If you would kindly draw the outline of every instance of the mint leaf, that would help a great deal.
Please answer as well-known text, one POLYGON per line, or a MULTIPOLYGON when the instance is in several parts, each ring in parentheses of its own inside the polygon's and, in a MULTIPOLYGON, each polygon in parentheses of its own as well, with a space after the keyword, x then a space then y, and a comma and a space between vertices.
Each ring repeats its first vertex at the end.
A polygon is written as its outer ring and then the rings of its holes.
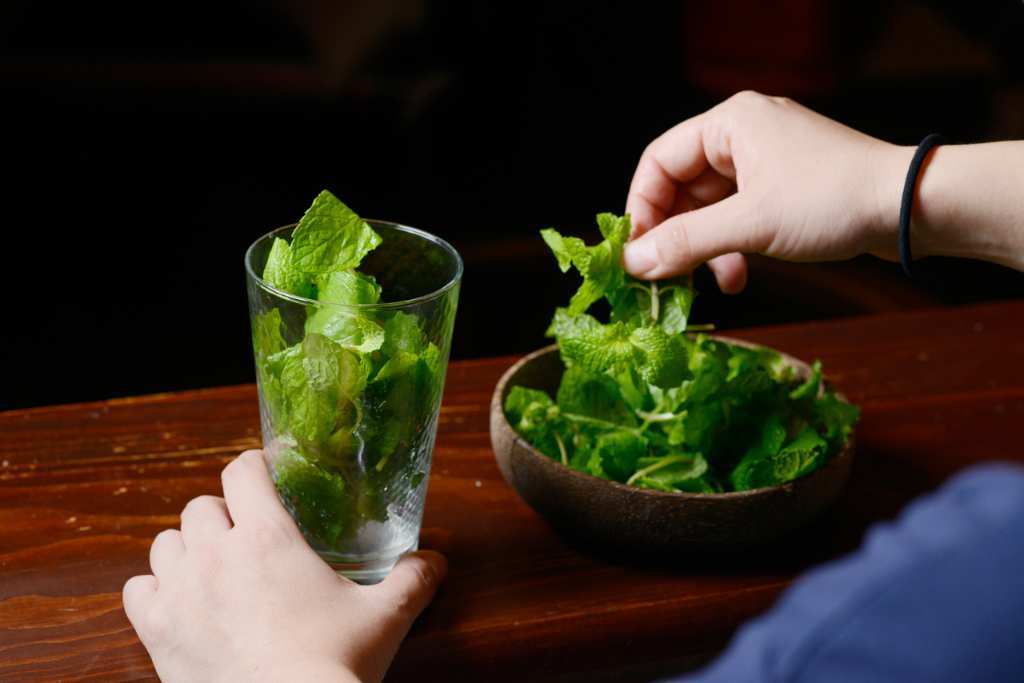
POLYGON ((269 311, 253 316, 253 336, 254 352, 257 359, 261 361, 283 350, 286 346, 283 336, 282 319, 279 309, 274 308, 269 311))
POLYGON ((505 401, 504 408, 507 418, 514 424, 518 423, 525 419, 535 406, 546 409, 555 404, 547 393, 543 391, 514 385, 509 392, 505 401))
POLYGON ((275 238, 272 244, 263 273, 263 279, 274 287, 284 292, 310 298, 315 297, 315 287, 310 279, 295 268, 292 262, 291 248, 288 242, 281 238, 275 238))
POLYGON ((640 374, 648 383, 660 387, 674 387, 690 376, 688 364, 688 350, 683 336, 666 334, 660 327, 639 327, 630 334, 630 343, 641 353, 641 359, 637 366, 640 374))
POLYGON ((635 368, 646 382, 659 386, 676 385, 689 375, 687 349, 682 337, 670 337, 657 327, 640 327, 633 329, 621 322, 602 325, 585 313, 574 317, 566 313, 557 313, 551 327, 557 338, 563 359, 570 365, 577 364, 594 374, 609 372, 617 373, 629 368, 635 368))
POLYGON ((827 391, 824 396, 815 402, 812 409, 812 418, 815 424, 819 425, 832 449, 837 450, 843 446, 849 438, 860 415, 860 409, 856 406, 839 399, 833 391, 827 391))
POLYGON ((291 259, 289 243, 284 239, 277 237, 273 241, 265 266, 262 278, 275 287, 283 291, 289 291, 288 281, 291 275, 291 259))
POLYGON ((327 337, 345 349, 365 354, 381 348, 385 339, 385 333, 382 327, 368 318, 341 310, 331 310, 321 309, 314 315, 307 319, 306 330, 307 335, 316 334, 327 337))
POLYGON ((569 304, 568 311, 570 315, 577 315, 586 311, 592 304, 621 287, 625 277, 621 266, 622 250, 631 228, 628 216, 620 217, 605 213, 598 215, 597 220, 605 240, 592 247, 588 247, 578 238, 567 238, 551 228, 542 231, 542 237, 554 253, 563 273, 573 265, 583 278, 583 282, 569 304))
POLYGON ((340 398, 340 385, 338 356, 342 349, 332 350, 333 343, 321 335, 307 335, 303 345, 302 354, 294 356, 285 362, 281 372, 281 383, 285 399, 289 425, 292 435, 300 441, 315 442, 326 440, 334 430, 338 419, 338 405, 340 398))
POLYGON ((318 299, 325 304, 314 309, 306 320, 305 331, 326 336, 344 348, 361 353, 369 353, 380 348, 384 342, 384 329, 354 307, 376 303, 380 297, 380 287, 372 277, 362 275, 350 270, 332 272, 322 279, 323 285, 319 290, 318 299))
POLYGON ((539 450, 553 459, 568 462, 568 456, 564 439, 556 436, 556 428, 564 426, 561 419, 559 410, 548 394, 543 391, 516 386, 512 388, 506 398, 504 409, 506 416, 513 428, 539 450))
POLYGON ((372 276, 360 274, 353 269, 333 271, 324 276, 318 278, 319 285, 317 298, 320 302, 350 306, 377 304, 381 295, 381 287, 372 276))
POLYGON ((778 485, 808 474, 819 467, 824 461, 828 447, 827 442, 819 436, 814 429, 808 428, 803 431, 791 442, 773 454, 768 454, 759 449, 745 456, 730 477, 736 491, 778 485))
POLYGON ((594 456, 599 459, 601 471, 609 478, 620 482, 625 483, 636 470, 638 461, 647 454, 648 445, 645 439, 636 432, 631 430, 617 430, 600 435, 597 440, 594 452, 594 456))
POLYGON ((592 325, 580 324, 558 337, 559 348, 568 364, 578 364, 591 373, 602 373, 608 371, 638 365, 644 360, 638 349, 631 342, 629 329, 621 322, 602 326, 595 321, 592 325))
POLYGON ((708 469, 708 464, 705 458, 699 454, 673 454, 660 457, 644 457, 639 459, 638 468, 628 482, 635 486, 669 492, 714 492, 714 489, 704 476, 708 469))
POLYGON ((659 325, 667 334, 674 335, 683 333, 687 326, 691 309, 695 296, 694 290, 689 285, 674 285, 662 290, 660 295, 662 299, 659 325))
POLYGON ((572 366, 567 369, 562 377, 556 398, 559 409, 564 413, 572 413, 595 418, 609 422, 629 426, 637 425, 637 418, 623 400, 619 386, 615 379, 606 374, 594 374, 579 366, 572 366))
POLYGON ((380 237, 372 228, 332 194, 324 189, 317 197, 302 218, 292 235, 291 250, 291 266, 300 272, 320 278, 328 273, 357 268, 364 256, 380 244, 380 237))
POLYGON ((799 386, 790 392, 789 398, 793 400, 814 399, 818 397, 822 376, 822 368, 820 360, 815 360, 812 367, 812 371, 810 377, 799 386))
POLYGON ((589 266, 589 257, 586 246, 582 239, 574 237, 564 237, 554 229, 549 228, 541 231, 541 236, 555 255, 560 269, 563 273, 568 271, 574 262, 581 271, 589 266))
POLYGON ((398 310, 384 323, 385 339, 382 349, 388 357, 403 353, 419 354, 425 350, 426 342, 425 337, 420 327, 418 319, 413 315, 398 310))
POLYGON ((326 471, 309 462, 294 450, 288 450, 280 455, 274 467, 275 484, 286 506, 297 520, 300 528, 308 541, 318 546, 334 547, 340 538, 354 533, 358 524, 353 508, 351 497, 347 495, 344 479, 340 476, 326 471))

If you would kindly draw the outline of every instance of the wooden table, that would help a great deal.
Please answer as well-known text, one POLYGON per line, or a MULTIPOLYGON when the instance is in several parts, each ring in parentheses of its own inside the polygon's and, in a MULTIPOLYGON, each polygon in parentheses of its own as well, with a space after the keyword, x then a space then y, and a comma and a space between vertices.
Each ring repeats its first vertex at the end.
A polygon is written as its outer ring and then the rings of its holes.
MULTIPOLYGON (((746 557, 660 568, 586 556, 555 535, 501 480, 488 443, 488 403, 494 383, 513 358, 456 362, 450 368, 424 524, 423 545, 442 549, 450 557, 451 573, 436 601, 419 622, 397 658, 390 680, 638 680, 699 664, 719 651, 739 624, 768 608, 799 570, 855 546, 869 522, 892 517, 908 501, 969 464, 988 459, 1024 460, 1020 426, 1024 420, 1024 301, 921 312, 730 332, 807 358, 820 357, 839 387, 864 408, 853 478, 841 501, 817 524, 788 543, 746 557)), ((232 456, 259 443, 255 389, 250 385, 0 413, 0 680, 121 680, 153 677, 150 662, 121 611, 120 588, 127 576, 147 572, 147 548, 159 529, 177 525, 180 508, 194 495, 219 492, 218 472, 232 456)))

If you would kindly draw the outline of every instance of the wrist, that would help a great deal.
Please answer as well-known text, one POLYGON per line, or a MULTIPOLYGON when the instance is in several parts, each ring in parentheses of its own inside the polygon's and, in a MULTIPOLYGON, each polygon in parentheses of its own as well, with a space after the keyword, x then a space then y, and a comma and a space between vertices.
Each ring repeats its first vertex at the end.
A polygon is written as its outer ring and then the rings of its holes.
MULTIPOLYGON (((901 197, 908 169, 916 148, 882 143, 874 151, 870 165, 873 182, 870 186, 873 191, 866 200, 864 221, 866 238, 865 251, 892 259, 898 259, 897 246, 901 197)), ((914 251, 915 255, 924 255, 914 243, 914 251)))

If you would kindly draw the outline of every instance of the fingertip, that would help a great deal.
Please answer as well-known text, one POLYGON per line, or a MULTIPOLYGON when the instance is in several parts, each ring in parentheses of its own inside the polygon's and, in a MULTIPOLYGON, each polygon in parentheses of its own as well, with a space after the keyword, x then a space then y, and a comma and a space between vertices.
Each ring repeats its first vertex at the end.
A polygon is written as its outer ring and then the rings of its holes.
POLYGON ((122 589, 122 602, 123 608, 129 619, 133 619, 139 607, 156 592, 158 585, 156 577, 150 574, 132 576, 126 581, 122 589))
POLYGON ((417 556, 429 565, 435 577, 436 583, 440 583, 446 578, 448 571, 448 562, 446 556, 439 552, 432 550, 419 550, 409 554, 417 556))
POLYGON ((373 589, 398 608, 398 612, 411 619, 420 613, 433 598, 446 575, 448 567, 446 557, 434 551, 422 550, 404 554, 385 579, 373 589))
POLYGON ((642 279, 650 278, 650 273, 657 268, 658 264, 657 250, 653 238, 645 235, 626 243, 623 252, 623 265, 627 272, 634 277, 642 279))
POLYGON ((714 275, 721 291, 726 294, 737 294, 743 291, 747 283, 748 273, 746 258, 741 253, 729 253, 710 260, 708 264, 714 275))
POLYGON ((418 575, 425 587, 432 591, 440 584, 447 575, 448 565, 446 557, 437 551, 429 550, 418 550, 402 555, 392 572, 405 573, 418 575))
POLYGON ((263 451, 259 449, 249 449, 238 455, 238 460, 245 464, 252 466, 259 464, 262 469, 263 465, 263 451))

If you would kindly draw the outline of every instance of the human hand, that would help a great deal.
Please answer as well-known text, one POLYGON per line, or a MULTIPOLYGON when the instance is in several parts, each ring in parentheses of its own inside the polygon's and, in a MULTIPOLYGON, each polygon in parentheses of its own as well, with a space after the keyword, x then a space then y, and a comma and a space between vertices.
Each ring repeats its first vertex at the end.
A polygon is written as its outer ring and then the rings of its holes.
POLYGON ((747 274, 744 253, 759 253, 791 261, 839 260, 867 252, 889 259, 897 259, 896 236, 900 191, 913 148, 898 147, 857 132, 789 100, 743 91, 704 113, 680 123, 652 142, 644 151, 632 180, 626 207, 634 222, 634 239, 625 246, 624 265, 632 275, 650 280, 689 272, 706 260, 724 292, 733 293, 743 289, 747 274))
POLYGON ((131 577, 123 588, 123 606, 163 681, 235 681, 287 680, 380 681, 409 628, 433 596, 447 569, 444 557, 431 551, 406 554, 381 584, 363 587, 338 576, 309 546, 278 498, 260 451, 246 451, 222 471, 224 498, 203 495, 190 501, 181 513, 181 530, 167 529, 156 536, 149 555, 153 574, 131 577))

